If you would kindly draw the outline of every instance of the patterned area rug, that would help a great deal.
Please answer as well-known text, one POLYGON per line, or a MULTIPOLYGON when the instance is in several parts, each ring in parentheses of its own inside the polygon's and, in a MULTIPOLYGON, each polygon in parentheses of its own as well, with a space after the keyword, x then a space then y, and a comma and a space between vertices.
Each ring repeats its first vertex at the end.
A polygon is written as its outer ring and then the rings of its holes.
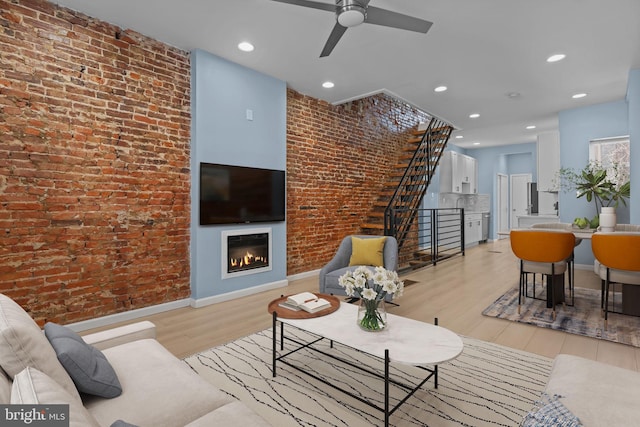
MULTIPOLYGON (((483 311, 483 315, 509 320, 562 331, 569 333, 591 337, 640 347, 640 317, 613 313, 609 313, 608 328, 604 331, 604 320, 601 316, 600 303, 601 294, 599 290, 575 287, 575 306, 558 306, 556 310, 556 320, 552 321, 552 310, 546 307, 546 301, 528 298, 522 303, 520 315, 517 311, 518 303, 518 288, 513 288, 499 298, 483 311)), ((620 292, 617 291, 614 304, 618 311, 621 304, 620 299, 620 292)), ((536 296, 545 296, 545 289, 537 286, 536 296)))
MULTIPOLYGON (((552 360, 544 357, 469 338, 462 337, 466 348, 457 359, 439 366, 439 387, 435 390, 431 379, 390 416, 390 425, 398 426, 517 426, 543 392, 551 368, 552 360)), ((384 418, 382 413, 284 364, 278 364, 277 376, 273 379, 271 371, 271 330, 266 330, 186 358, 184 362, 210 382, 230 395, 243 401, 275 426, 346 426, 350 427, 382 425, 384 418)), ((383 397, 383 383, 347 365, 304 349, 290 356, 289 360, 328 380, 349 388, 356 393, 380 403, 383 397)), ((318 346, 356 363, 381 369, 381 361, 336 343, 332 350, 324 340, 318 346)), ((392 365, 391 375, 405 382, 412 382, 423 376, 424 371, 412 367, 392 365)), ((304 341, 311 335, 287 326, 287 334, 291 333, 304 341)), ((400 391, 391 386, 392 404, 399 401, 400 391)))

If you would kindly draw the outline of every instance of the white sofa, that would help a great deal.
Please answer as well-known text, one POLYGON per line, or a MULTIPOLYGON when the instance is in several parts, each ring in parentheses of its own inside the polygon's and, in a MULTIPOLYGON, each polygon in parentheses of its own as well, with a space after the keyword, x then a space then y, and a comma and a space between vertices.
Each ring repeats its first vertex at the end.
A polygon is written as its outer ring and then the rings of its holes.
POLYGON ((640 373, 572 355, 561 354, 555 358, 551 374, 545 390, 547 394, 561 396, 560 400, 573 414, 579 418, 583 426, 625 426, 638 425, 640 421, 640 373))
POLYGON ((169 427, 182 426, 270 426, 267 422, 245 405, 219 390, 196 374, 184 363, 175 357, 155 339, 155 325, 146 321, 82 337, 88 343, 102 351, 115 372, 122 388, 122 394, 110 399, 78 393, 76 387, 40 328, 20 306, 4 295, 0 294, 0 391, 0 403, 49 404, 64 403, 70 405, 70 416, 71 426, 110 426, 119 419, 137 426, 169 427))

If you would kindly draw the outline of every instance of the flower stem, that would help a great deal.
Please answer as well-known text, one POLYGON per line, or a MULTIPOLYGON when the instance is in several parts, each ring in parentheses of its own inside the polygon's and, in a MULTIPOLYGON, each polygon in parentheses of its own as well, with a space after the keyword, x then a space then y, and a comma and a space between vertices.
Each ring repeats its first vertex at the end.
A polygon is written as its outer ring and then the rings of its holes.
POLYGON ((381 330, 385 327, 384 321, 381 315, 378 310, 379 301, 375 300, 364 300, 362 303, 364 304, 365 308, 363 316, 360 322, 360 326, 365 329, 375 331, 381 330))

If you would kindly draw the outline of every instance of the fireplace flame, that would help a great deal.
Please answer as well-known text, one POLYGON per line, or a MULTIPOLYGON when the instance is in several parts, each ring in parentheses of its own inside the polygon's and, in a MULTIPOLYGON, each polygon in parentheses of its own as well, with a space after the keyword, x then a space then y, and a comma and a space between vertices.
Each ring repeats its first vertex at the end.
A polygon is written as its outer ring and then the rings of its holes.
POLYGON ((249 266, 256 263, 267 263, 267 258, 262 256, 256 256, 250 252, 248 250, 245 255, 239 258, 231 258, 230 263, 231 267, 236 268, 240 268, 249 266))

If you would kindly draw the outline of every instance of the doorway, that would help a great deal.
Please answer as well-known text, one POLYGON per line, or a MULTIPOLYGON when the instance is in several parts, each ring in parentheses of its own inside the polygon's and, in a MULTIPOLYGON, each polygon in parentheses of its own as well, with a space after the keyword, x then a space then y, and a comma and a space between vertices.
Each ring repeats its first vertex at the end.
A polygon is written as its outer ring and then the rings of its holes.
POLYGON ((528 196, 527 185, 532 179, 532 174, 512 174, 510 177, 510 228, 518 228, 518 216, 528 215, 528 203, 529 205, 528 196))

